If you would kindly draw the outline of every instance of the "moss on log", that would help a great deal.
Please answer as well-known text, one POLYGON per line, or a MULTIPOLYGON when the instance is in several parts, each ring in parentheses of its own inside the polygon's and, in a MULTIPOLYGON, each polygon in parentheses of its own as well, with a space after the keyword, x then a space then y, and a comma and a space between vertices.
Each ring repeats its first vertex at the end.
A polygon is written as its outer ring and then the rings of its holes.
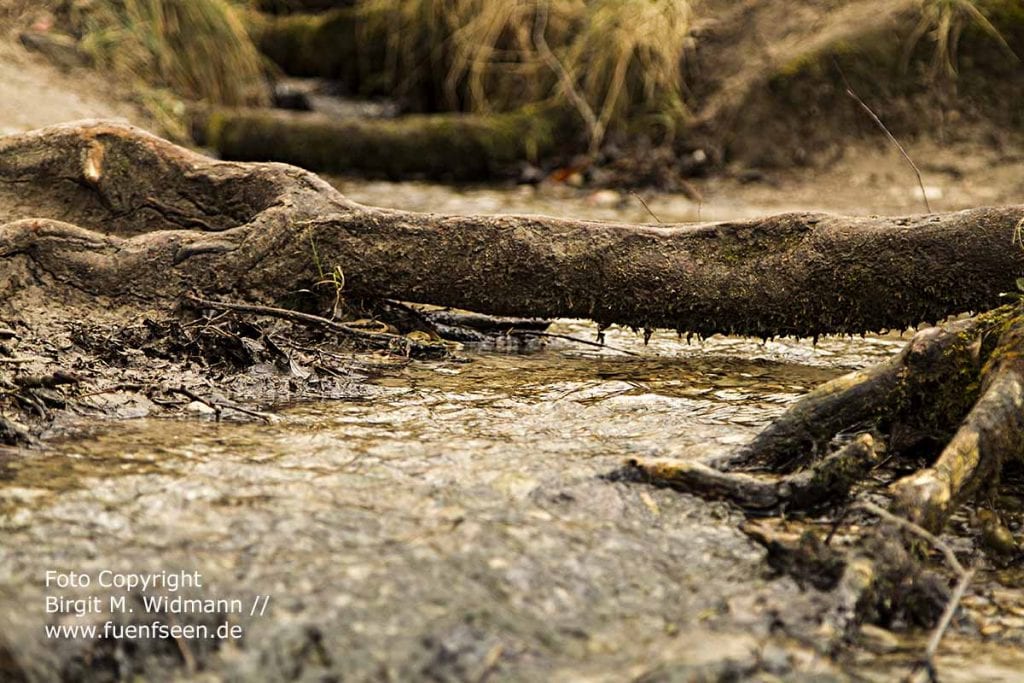
POLYGON ((353 8, 341 8, 319 14, 301 13, 278 16, 266 15, 254 12, 245 13, 247 27, 258 49, 286 73, 294 76, 327 78, 342 81, 351 93, 367 95, 374 94, 372 85, 365 82, 364 76, 383 69, 383 46, 365 46, 358 41, 358 15, 353 8))
MULTIPOLYGON (((243 164, 214 161, 123 124, 95 123, 62 126, 0 139, 0 265, 9 257, 31 257, 40 280, 100 296, 128 296, 137 300, 174 299, 190 289, 215 294, 258 292, 271 299, 319 278, 309 244, 315 239, 321 263, 344 269, 347 295, 398 299, 464 308, 497 315, 589 318, 603 323, 666 328, 699 334, 728 333, 760 337, 868 332, 939 320, 950 314, 996 308, 1024 270, 1024 250, 1010 245, 1015 228, 1024 218, 1024 205, 902 217, 847 217, 818 213, 793 213, 744 221, 690 225, 637 226, 528 216, 442 216, 364 207, 349 200, 311 173, 279 164, 243 164)), ((437 166, 461 163, 451 146, 437 166)), ((391 156, 363 142, 361 154, 391 156)), ((354 143, 351 136, 334 140, 341 152, 354 143)))
POLYGON ((320 12, 335 9, 352 7, 356 4, 356 0, 252 0, 252 6, 259 11, 277 14, 320 12))
POLYGON ((413 176, 458 180, 474 180, 496 176, 513 169, 520 161, 535 161, 555 150, 563 136, 575 129, 564 124, 568 117, 551 108, 532 108, 510 113, 481 115, 463 114, 412 115, 395 119, 333 119, 317 114, 254 110, 214 110, 197 113, 194 119, 194 135, 199 143, 216 150, 225 159, 249 161, 280 161, 323 172, 352 172, 394 178, 413 176))

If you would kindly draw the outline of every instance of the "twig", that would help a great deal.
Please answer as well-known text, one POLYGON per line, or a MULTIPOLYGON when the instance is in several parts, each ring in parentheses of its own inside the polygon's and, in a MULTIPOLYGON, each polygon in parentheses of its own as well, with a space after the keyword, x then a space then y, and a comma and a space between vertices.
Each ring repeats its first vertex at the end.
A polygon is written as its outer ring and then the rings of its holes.
POLYGON ((934 629, 929 639, 925 653, 926 666, 932 680, 937 680, 935 662, 935 657, 942 639, 949 626, 956 611, 975 573, 973 567, 962 575, 953 593, 947 603, 939 622, 934 629))
POLYGON ((220 421, 222 409, 227 409, 236 411, 263 420, 269 424, 273 422, 274 416, 270 414, 254 410, 240 406, 232 402, 221 401, 205 398, 195 393, 183 386, 167 389, 168 393, 177 393, 185 396, 193 400, 208 406, 215 411, 215 420, 220 421))
POLYGON ((958 575, 958 582, 946 605, 939 621, 932 631, 924 652, 924 668, 929 681, 937 683, 938 679, 935 658, 943 637, 948 629, 963 597, 975 574, 974 568, 967 569, 958 561, 951 547, 929 531, 909 520, 894 514, 870 502, 860 501, 857 507, 898 526, 926 540, 943 554, 947 562, 958 575))
POLYGON ((403 347, 409 343, 409 339, 393 334, 360 330, 352 327, 323 317, 282 308, 251 304, 240 304, 209 300, 187 295, 186 299, 196 304, 210 308, 230 310, 265 315, 272 317, 321 326, 343 335, 385 346, 390 342, 399 343, 403 347))
POLYGON ((944 555, 946 561, 960 577, 967 571, 956 557, 951 547, 936 536, 919 525, 903 517, 896 515, 881 507, 867 501, 859 501, 856 506, 861 509, 898 526, 922 538, 927 541, 944 555))
POLYGON ((223 402, 218 402, 218 405, 262 420, 269 424, 274 423, 274 415, 250 409, 233 403, 223 402))
MULTIPOLYGON (((180 653, 187 672, 191 675, 196 673, 197 668, 195 658, 187 640, 175 634, 174 639, 180 653)), ((176 621, 172 613, 167 613, 166 617, 172 626, 176 625, 176 621)))
POLYGON ((927 212, 931 213, 930 205, 923 181, 922 174, 912 159, 900 143, 868 105, 855 93, 847 79, 837 60, 833 59, 834 64, 843 82, 847 94, 856 101, 861 108, 869 115, 876 124, 896 147, 911 167, 916 175, 927 212))
POLYGON ((183 386, 167 389, 167 393, 174 393, 181 394, 193 401, 195 401, 207 406, 215 412, 215 420, 219 422, 221 418, 221 408, 215 403, 194 393, 190 390, 183 386))
POLYGON ((642 356, 642 354, 625 349, 612 346, 599 342, 581 339, 572 336, 546 332, 512 329, 507 333, 511 336, 531 336, 562 339, 589 346, 606 349, 633 356, 642 356))
POLYGON ((638 193, 634 191, 630 191, 630 194, 636 198, 641 204, 646 211, 654 218, 657 223, 661 224, 662 222, 658 216, 653 212, 647 203, 638 193))
POLYGON ((148 387, 147 385, 136 383, 117 383, 108 387, 102 388, 98 388, 95 390, 77 395, 78 399, 88 398, 119 391, 140 391, 148 387))
POLYGON ((827 546, 829 545, 837 532, 840 526, 850 512, 851 506, 849 502, 847 502, 840 511, 839 515, 835 518, 830 526, 830 530, 823 542, 827 546))

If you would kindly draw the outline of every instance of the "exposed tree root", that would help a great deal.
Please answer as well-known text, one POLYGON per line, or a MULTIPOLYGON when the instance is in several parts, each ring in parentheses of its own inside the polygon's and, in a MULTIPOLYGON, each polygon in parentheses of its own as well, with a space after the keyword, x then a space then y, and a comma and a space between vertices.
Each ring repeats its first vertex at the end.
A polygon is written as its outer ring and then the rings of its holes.
MULTIPOLYGON (((891 457, 921 456, 935 463, 894 485, 898 512, 925 529, 938 532, 958 505, 995 484, 1004 464, 1024 453, 1024 311, 1020 304, 996 308, 1024 268, 1024 253, 1010 242, 1024 215, 1023 206, 899 218, 847 218, 821 214, 790 214, 744 222, 650 227, 525 217, 458 217, 416 214, 365 207, 348 200, 310 173, 277 164, 237 164, 212 161, 126 126, 95 123, 66 126, 0 139, 0 314, 4 331, 39 316, 54 299, 78 310, 167 310, 191 295, 201 308, 244 311, 283 317, 371 344, 395 341, 348 324, 284 309, 281 303, 298 291, 314 291, 329 271, 348 301, 393 299, 469 309, 496 315, 580 317, 643 328, 666 327, 702 335, 720 332, 759 336, 852 333, 904 326, 973 309, 989 312, 919 332, 900 354, 880 366, 835 380, 811 393, 720 466, 784 475, 776 481, 696 464, 635 463, 646 478, 764 510, 814 509, 842 499, 877 465, 882 443, 891 457), (842 447, 828 455, 836 436, 842 447)), ((813 545, 814 567, 831 566, 837 606, 828 620, 839 638, 863 618, 880 618, 897 606, 935 620, 943 610, 942 583, 921 570, 911 539, 884 526, 845 555, 838 569, 820 542, 789 553, 794 568, 813 545)), ((1 346, 0 387, 28 411, 48 412, 66 398, 59 368, 40 361, 13 373, 23 355, 1 346)), ((185 335, 185 348, 234 358, 260 356, 290 366, 293 358, 262 330, 222 329, 206 318, 197 334, 185 335)), ((0 417, 0 438, 18 441, 19 426, 0 417)), ((334 352, 307 345, 306 364, 334 352)))
POLYGON ((768 479, 741 473, 728 473, 696 461, 631 461, 631 465, 640 469, 650 480, 706 496, 727 499, 749 510, 763 511, 792 506, 800 510, 812 509, 826 501, 834 502, 845 497, 852 486, 861 480, 879 461, 876 443, 870 434, 861 434, 838 450, 803 471, 778 478, 768 479))
POLYGON ((737 453, 716 464, 721 468, 770 470, 776 477, 726 471, 698 463, 632 462, 645 479, 715 498, 727 498, 748 509, 783 508, 788 512, 812 510, 823 502, 839 504, 851 487, 859 486, 877 460, 857 456, 835 476, 832 468, 858 444, 869 453, 870 437, 863 435, 825 456, 831 439, 846 431, 871 428, 885 433, 894 457, 929 455, 929 440, 946 442, 932 465, 892 484, 894 514, 867 504, 859 504, 884 521, 856 542, 840 561, 812 539, 787 544, 755 527, 750 534, 768 548, 776 566, 798 577, 829 576, 821 567, 844 566, 832 589, 833 607, 823 618, 825 650, 833 650, 863 621, 892 621, 895 617, 924 626, 938 621, 924 657, 924 670, 933 676, 935 651, 974 572, 965 570, 950 549, 935 538, 955 510, 977 493, 990 493, 996 486, 1004 464, 1024 457, 1024 384, 1021 360, 1024 306, 1017 304, 920 332, 898 356, 873 368, 834 380, 801 399, 737 453), (919 538, 942 550, 957 576, 951 596, 946 581, 920 564, 919 538), (783 496, 782 492, 803 491, 792 483, 820 480, 824 471, 831 486, 820 483, 807 489, 812 494, 783 496))
POLYGON ((818 214, 790 214, 740 222, 648 227, 517 216, 452 217, 375 209, 350 202, 314 175, 283 165, 215 162, 127 126, 97 123, 56 127, 0 140, 0 293, 9 298, 29 285, 129 305, 166 302, 191 291, 267 304, 321 280, 323 271, 342 268, 347 299, 389 298, 469 309, 496 315, 591 318, 599 323, 668 328, 695 334, 731 333, 762 337, 862 332, 902 327, 959 312, 994 308, 1024 268, 1024 253, 1007 247, 1024 206, 900 218, 855 218, 818 214))

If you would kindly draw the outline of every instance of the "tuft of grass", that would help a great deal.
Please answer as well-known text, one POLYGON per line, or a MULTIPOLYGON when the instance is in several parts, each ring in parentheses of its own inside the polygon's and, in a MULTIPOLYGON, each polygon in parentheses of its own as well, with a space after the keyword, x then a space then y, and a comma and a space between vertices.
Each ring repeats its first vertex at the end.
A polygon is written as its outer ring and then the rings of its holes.
POLYGON ((585 20, 579 33, 573 36, 567 48, 566 68, 579 82, 584 96, 591 105, 599 123, 605 128, 614 122, 627 120, 643 112, 659 112, 672 132, 671 122, 685 116, 683 73, 684 59, 693 41, 691 34, 694 17, 693 4, 684 0, 594 0, 587 3, 585 20))
POLYGON ((265 103, 268 99, 262 59, 239 19, 233 6, 226 0, 90 0, 69 3, 66 8, 66 19, 80 40, 80 48, 97 66, 157 88, 166 88, 182 98, 232 106, 265 103))
POLYGON ((565 95, 587 120, 593 136, 602 137, 605 130, 625 125, 638 116, 657 113, 668 131, 687 111, 684 103, 683 64, 692 42, 694 12, 691 0, 375 0, 357 0, 362 43, 384 45, 387 78, 395 91, 416 101, 428 100, 428 107, 479 112, 505 111, 565 95))
POLYGON ((934 44, 930 73, 930 78, 943 77, 954 80, 957 75, 957 57, 960 38, 964 29, 972 25, 996 41, 1012 60, 1019 61, 1019 59, 1000 32, 992 23, 979 6, 978 0, 921 0, 920 19, 908 39, 905 50, 903 62, 905 68, 909 63, 911 54, 925 36, 929 36, 934 44))
MULTIPOLYGON (((455 102, 440 102, 438 97, 441 90, 438 82, 448 70, 449 58, 446 50, 451 35, 454 6, 463 0, 359 0, 355 8, 360 20, 357 28, 361 45, 377 45, 382 48, 384 65, 382 77, 387 82, 382 85, 401 99, 417 103, 418 108, 459 108, 455 102)), ((363 76, 373 76, 374 67, 363 76)))

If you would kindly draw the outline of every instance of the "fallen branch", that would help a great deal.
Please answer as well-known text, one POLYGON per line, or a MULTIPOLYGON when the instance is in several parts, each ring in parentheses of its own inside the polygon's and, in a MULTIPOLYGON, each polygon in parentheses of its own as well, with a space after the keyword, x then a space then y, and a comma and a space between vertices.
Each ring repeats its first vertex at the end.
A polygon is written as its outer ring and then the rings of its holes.
POLYGON ((414 349, 422 351, 426 350, 426 346, 402 336, 384 332, 372 332, 360 329, 319 316, 271 306, 214 301, 193 296, 185 296, 186 300, 196 305, 208 308, 258 314, 324 328, 374 348, 396 350, 407 354, 414 349))
MULTIPOLYGON (((795 213, 744 221, 690 225, 638 226, 556 219, 540 216, 443 216, 369 208, 347 199, 314 175, 278 164, 248 165, 212 161, 121 124, 94 124, 53 128, 0 141, 0 178, 20 181, 0 184, 0 262, 31 262, 44 287, 129 304, 173 300, 192 290, 205 298, 257 294, 267 302, 320 280, 308 245, 315 242, 322 261, 343 268, 349 300, 389 298, 506 316, 589 318, 602 325, 618 324, 639 328, 665 328, 698 335, 739 334, 765 338, 898 329, 961 312, 998 307, 1024 268, 1024 252, 1005 247, 1024 214, 1023 206, 909 217, 844 217, 818 213, 795 213), (91 218, 77 226, 55 218, 70 216, 87 201, 91 218), (33 218, 11 207, 33 206, 33 218), (154 214, 152 199, 168 209, 154 214), (210 229, 188 219, 198 214, 210 229)), ((25 278, 0 280, 0 298, 10 299, 25 278)))
POLYGON ((183 386, 164 389, 167 393, 183 395, 191 400, 205 405, 214 411, 216 421, 220 421, 223 409, 229 409, 260 419, 269 424, 273 422, 276 417, 271 414, 262 412, 243 407, 231 402, 203 397, 183 386))

